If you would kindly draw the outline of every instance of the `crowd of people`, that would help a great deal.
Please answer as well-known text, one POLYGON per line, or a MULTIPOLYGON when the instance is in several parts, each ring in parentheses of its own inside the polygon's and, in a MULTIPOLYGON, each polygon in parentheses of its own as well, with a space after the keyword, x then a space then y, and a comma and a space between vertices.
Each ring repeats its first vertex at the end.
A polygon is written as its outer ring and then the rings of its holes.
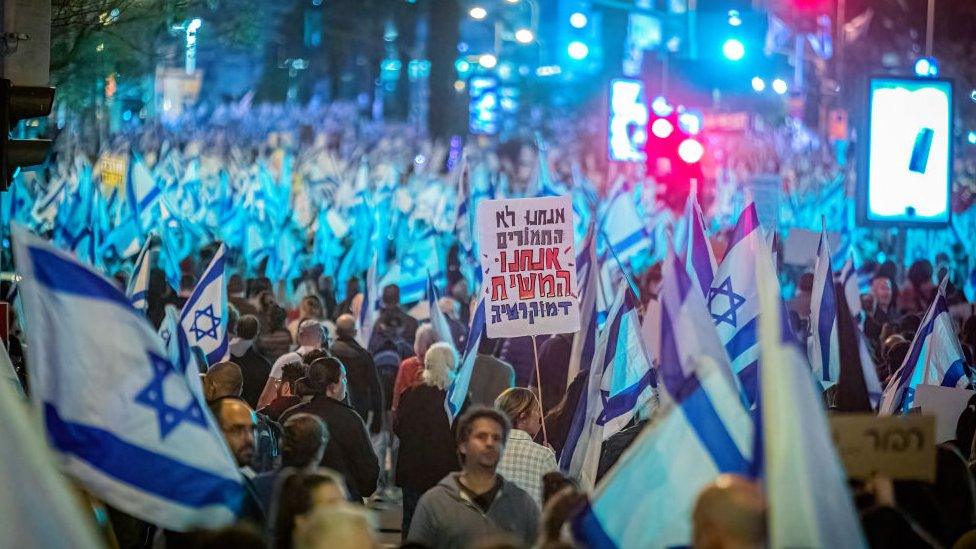
MULTIPOLYGON (((271 268, 273 251, 252 263, 247 242, 240 243, 227 282, 229 344, 225 360, 202 366, 202 393, 247 487, 238 524, 221 530, 174 533, 110 508, 110 536, 121 547, 175 546, 308 548, 378 546, 380 538, 375 515, 366 504, 393 501, 402 506, 402 547, 566 547, 575 544, 570 525, 591 496, 559 466, 580 400, 587 391, 588 364, 572 379, 566 379, 576 334, 478 340, 464 407, 455 418, 445 405, 466 347, 476 291, 458 261, 457 204, 464 197, 449 145, 424 142, 408 128, 360 121, 352 108, 340 104, 303 107, 262 106, 189 115, 176 126, 131 128, 97 149, 66 134, 57 142, 58 158, 49 175, 32 181, 34 229, 58 240, 58 214, 37 218, 59 175, 71 179, 90 169, 99 180, 99 156, 140 152, 162 188, 174 188, 179 210, 196 190, 216 205, 235 195, 251 217, 278 231, 294 222, 300 249, 281 252, 305 257, 293 268, 271 268), (382 285, 375 324, 363 326, 367 262, 340 268, 359 238, 375 241, 376 227, 363 234, 326 216, 334 202, 338 216, 354 211, 349 193, 388 188, 395 203, 397 186, 415 194, 436 186, 431 204, 401 208, 403 215, 450 236, 443 297, 435 304, 445 317, 451 338, 439 338, 426 309, 402 294, 396 279, 382 285), (258 190, 289 188, 287 221, 253 197, 258 190), (243 178, 265 170, 274 184, 228 183, 239 192, 227 194, 220 177, 243 178), (329 243, 317 240, 328 223, 339 249, 322 256, 329 243)), ((955 440, 938 445, 935 482, 898 481, 880 475, 852 485, 863 529, 871 547, 966 547, 976 543, 976 452, 976 397, 959 418, 955 440)), ((976 310, 963 291, 969 266, 944 253, 916 261, 904 274, 895 262, 864 261, 857 273, 869 283, 860 298, 859 321, 883 389, 903 364, 942 279, 948 277, 946 296, 968 364, 976 363, 976 310)), ((529 139, 500 145, 477 141, 462 147, 469 171, 482 171, 483 196, 532 196, 548 184, 573 188, 581 178, 600 191, 612 185, 595 161, 563 136, 542 150, 529 139)), ((757 481, 723 473, 699 494, 691 518, 695 547, 759 547, 767 544, 767 501, 757 481)), ((768 145, 748 154, 732 143, 723 149, 725 168, 738 180, 766 171, 782 175, 790 192, 820 196, 824 181, 843 183, 844 173, 824 147, 806 142, 797 128, 773 132, 768 145), (813 157, 787 151, 817 151, 813 157)), ((158 329, 169 305, 183 306, 213 251, 213 237, 188 242, 173 273, 160 262, 149 274, 147 319, 158 329)), ((656 418, 657 395, 625 427, 601 443, 597 480, 604 477, 656 418)), ((793 328, 802 339, 809 338, 814 275, 805 273, 788 305, 793 328)), ((645 303, 657 300, 661 283, 660 254, 651 268, 630 274, 645 303)), ((224 222, 208 218, 208 207, 168 213, 205 234, 224 222)), ((9 352, 25 389, 29 392, 30 350, 23 350, 14 334, 9 352)), ((106 255, 95 262, 124 285, 129 277, 128 257, 106 255)), ((396 253, 388 253, 390 266, 403 259, 396 253)))

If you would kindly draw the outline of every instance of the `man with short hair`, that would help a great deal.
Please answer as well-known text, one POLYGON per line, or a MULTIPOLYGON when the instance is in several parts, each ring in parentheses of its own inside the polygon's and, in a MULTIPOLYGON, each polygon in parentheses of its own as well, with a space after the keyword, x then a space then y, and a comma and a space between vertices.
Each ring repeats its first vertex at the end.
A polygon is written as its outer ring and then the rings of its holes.
POLYGON ((398 285, 394 284, 390 284, 382 288, 381 303, 381 316, 385 313, 388 315, 395 315, 400 319, 402 328, 402 336, 405 341, 410 342, 414 341, 416 331, 419 325, 418 321, 401 308, 400 297, 400 289, 398 285))
POLYGON ((243 390, 242 397, 250 406, 255 407, 271 371, 271 365, 268 360, 255 349, 254 342, 260 332, 260 323, 256 316, 248 314, 239 318, 236 327, 236 332, 229 344, 229 348, 231 359, 240 366, 243 379, 243 390))
POLYGON ((225 396, 208 402, 209 407, 239 468, 242 468, 242 477, 247 494, 240 517, 251 521, 256 525, 263 525, 265 516, 265 509, 257 496, 255 488, 250 478, 251 473, 245 470, 251 463, 254 457, 256 449, 255 438, 255 416, 253 411, 243 400, 235 396, 225 396))
POLYGON ((344 475, 351 501, 362 502, 362 498, 370 496, 375 490, 379 472, 379 464, 362 419, 355 410, 343 402, 347 391, 347 380, 344 365, 334 357, 316 359, 309 366, 307 376, 298 382, 301 394, 312 396, 311 400, 297 405, 283 413, 280 420, 285 422, 297 413, 309 413, 322 419, 328 427, 331 441, 326 448, 321 464, 344 475))
POLYGON ((286 467, 304 471, 310 471, 315 469, 321 461, 328 443, 329 435, 328 429, 321 419, 313 415, 305 413, 299 413, 290 417, 283 425, 283 438, 281 452, 281 465, 273 470, 262 473, 256 476, 253 481, 259 499, 266 509, 270 508, 271 497, 280 474, 286 467))
POLYGON ((282 382, 282 371, 285 364, 297 362, 301 363, 304 355, 312 350, 327 346, 328 342, 325 328, 322 323, 314 319, 307 319, 301 323, 298 329, 297 340, 299 347, 293 351, 282 355, 274 362, 258 401, 258 408, 263 408, 276 398, 279 386, 282 382))
POLYGON ((766 547, 766 504, 760 487, 755 483, 741 476, 730 474, 723 474, 702 490, 698 496, 692 512, 692 546, 702 549, 751 548, 766 547))
POLYGON ((376 367, 371 354, 356 341, 357 329, 356 320, 351 314, 343 314, 336 319, 336 339, 331 348, 333 355, 341 361, 346 369, 348 379, 349 399, 350 406, 357 411, 364 421, 369 422, 373 433, 379 432, 382 426, 383 412, 383 396, 376 367), (372 412, 372 420, 370 421, 370 412, 372 412))
POLYGON ((411 523, 407 541, 434 548, 462 548, 471 546, 476 540, 503 533, 513 534, 528 546, 535 541, 539 518, 539 508, 528 494, 496 473, 511 426, 508 419, 498 410, 477 405, 460 418, 456 427, 458 451, 462 460, 462 472, 451 473, 421 497, 411 523))
POLYGON ((225 361, 210 366, 205 375, 203 381, 203 389, 205 398, 208 403, 226 397, 240 397, 243 390, 243 376, 240 368, 235 362, 225 361))

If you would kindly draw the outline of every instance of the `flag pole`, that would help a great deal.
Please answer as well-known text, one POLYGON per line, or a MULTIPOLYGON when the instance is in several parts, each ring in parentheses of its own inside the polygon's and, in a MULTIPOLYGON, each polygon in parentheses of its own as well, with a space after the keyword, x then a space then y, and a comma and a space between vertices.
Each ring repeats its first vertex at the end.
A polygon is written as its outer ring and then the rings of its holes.
POLYGON ((536 335, 531 335, 532 342, 537 385, 538 399, 540 414, 540 419, 543 436, 544 445, 548 445, 548 440, 546 427, 544 418, 545 414, 542 402, 542 397, 541 378, 536 338, 536 335))

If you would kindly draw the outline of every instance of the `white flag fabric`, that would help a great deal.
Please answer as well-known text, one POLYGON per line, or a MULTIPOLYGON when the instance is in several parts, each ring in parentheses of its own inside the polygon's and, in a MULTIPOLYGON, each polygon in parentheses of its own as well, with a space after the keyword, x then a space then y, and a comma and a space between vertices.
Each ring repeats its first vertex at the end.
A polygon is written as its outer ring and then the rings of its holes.
POLYGON ((596 303, 600 278, 599 266, 596 255, 596 238, 595 225, 591 224, 577 258, 576 263, 578 292, 580 307, 580 321, 581 329, 574 335, 567 372, 567 386, 572 382, 580 371, 589 368, 595 351, 598 320, 597 316, 596 303))
POLYGON ((810 337, 808 347, 808 355, 812 369, 818 380, 825 389, 837 383, 840 373, 840 355, 837 324, 837 308, 835 300, 834 279, 829 245, 825 225, 821 233, 817 251, 811 300, 810 329, 810 337))
POLYGON ((129 299, 133 307, 145 313, 148 308, 148 299, 149 283, 151 266, 150 262, 151 252, 150 248, 151 240, 149 236, 146 240, 135 262, 133 271, 126 287, 126 295, 129 299))
POLYGON ((610 314, 607 327, 600 335, 590 372, 585 402, 586 414, 582 428, 572 450, 569 469, 570 475, 578 479, 583 487, 590 489, 595 485, 601 446, 604 440, 621 430, 652 397, 656 383, 645 343, 640 335, 640 324, 637 314, 636 299, 625 285, 621 285, 610 314))
POLYGON ((205 354, 209 365, 225 360, 228 355, 227 314, 227 294, 225 276, 225 246, 221 245, 188 299, 184 305, 180 315, 180 322, 191 347, 199 347, 205 354))
POLYGON ((368 349, 374 326, 378 317, 379 312, 377 305, 378 301, 377 274, 377 265, 378 259, 375 253, 367 271, 364 289, 362 293, 363 297, 359 310, 358 316, 359 328, 357 332, 356 340, 364 349, 368 349))
POLYGON ((0 383, 0 437, 4 442, 0 446, 0 482, 3 486, 0 496, 0 530, 3 534, 3 545, 9 547, 61 547, 96 548, 104 546, 96 536, 89 518, 84 515, 78 498, 56 466, 56 462, 41 433, 30 421, 23 399, 7 384, 0 383))
POLYGON ((769 250, 763 237, 755 204, 751 202, 742 212, 734 229, 728 252, 719 267, 708 295, 707 303, 720 338, 728 353, 731 365, 741 384, 741 388, 750 403, 754 403, 758 389, 758 342, 757 333, 759 304, 755 280, 755 259, 760 249, 769 250))
POLYGON ((965 387, 971 380, 965 364, 965 359, 948 306, 945 294, 946 279, 944 279, 915 336, 903 363, 892 377, 884 391, 879 411, 879 415, 891 415, 900 411, 905 413, 912 407, 917 386, 923 384, 950 387, 965 387))
POLYGON ((684 258, 687 271, 701 289, 703 295, 707 296, 712 285, 717 269, 717 264, 713 249, 705 231, 703 215, 695 193, 693 190, 688 197, 684 214, 680 224, 685 229, 675 236, 680 239, 677 245, 684 258))
POLYGON ((483 293, 472 311, 472 317, 464 353, 461 358, 458 370, 451 384, 448 388, 445 400, 445 409, 452 424, 460 412, 468 395, 470 382, 473 374, 474 364, 482 338, 485 337, 486 325, 486 319, 484 299, 483 293))
POLYGON ((784 323, 779 288, 773 268, 770 252, 757 254, 756 267, 760 296, 761 395, 760 399, 765 486, 769 511, 768 526, 770 547, 866 548, 858 514, 848 489, 847 478, 834 447, 818 386, 812 381, 809 366, 784 323))
POLYGON ((177 367, 168 360, 161 341, 143 315, 131 307, 127 298, 108 280, 19 226, 13 225, 14 252, 22 279, 20 294, 26 315, 31 356, 31 398, 42 419, 50 443, 59 455, 62 467, 98 498, 130 515, 179 532, 195 528, 216 528, 233 522, 244 495, 240 475, 217 425, 177 367))
POLYGON ((661 322, 659 380, 665 412, 641 434, 597 487, 590 504, 573 524, 575 535, 590 547, 657 548, 689 545, 691 541, 691 513, 699 491, 721 473, 745 474, 749 471, 753 441, 753 423, 742 403, 724 351, 712 325, 701 294, 681 263, 671 252, 663 265, 661 298, 662 318, 661 322), (697 337, 681 337, 687 333, 695 333, 697 337))

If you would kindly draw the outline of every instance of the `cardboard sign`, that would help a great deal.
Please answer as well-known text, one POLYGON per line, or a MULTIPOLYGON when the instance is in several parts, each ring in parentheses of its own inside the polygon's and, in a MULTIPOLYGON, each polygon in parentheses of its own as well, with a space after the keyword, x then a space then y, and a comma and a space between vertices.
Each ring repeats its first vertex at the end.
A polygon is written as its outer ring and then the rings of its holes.
POLYGON ((916 389, 914 400, 914 405, 919 407, 922 413, 935 416, 936 420, 936 443, 941 443, 955 438, 955 430, 960 415, 970 399, 976 392, 970 390, 953 387, 947 387, 919 384, 916 389))
POLYGON ((863 480, 875 473, 885 474, 895 480, 911 480, 934 481, 936 460, 935 435, 935 416, 915 414, 881 417, 869 414, 830 415, 829 420, 835 445, 849 477, 863 480))
POLYGON ((488 200, 478 203, 477 218, 484 283, 487 335, 492 338, 577 332, 579 328, 579 321, 574 240, 574 215, 570 196, 523 199, 488 200))

